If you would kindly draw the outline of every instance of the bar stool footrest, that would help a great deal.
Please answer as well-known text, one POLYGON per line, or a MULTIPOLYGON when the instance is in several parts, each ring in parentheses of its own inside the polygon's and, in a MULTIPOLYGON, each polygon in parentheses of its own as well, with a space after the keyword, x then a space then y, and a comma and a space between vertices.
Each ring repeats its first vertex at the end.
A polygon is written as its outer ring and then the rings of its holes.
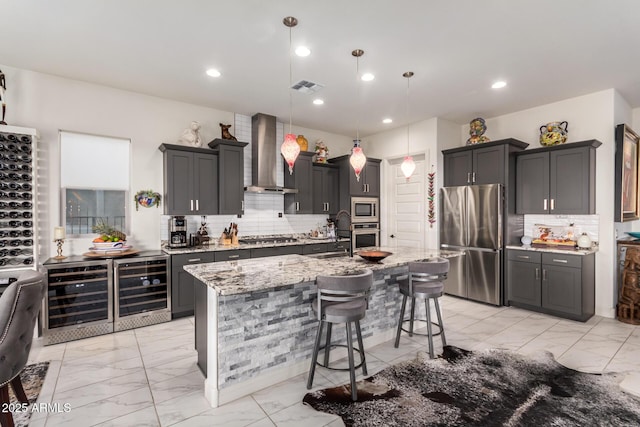
MULTIPOLYGON (((350 371, 350 367, 342 368, 338 368, 334 367, 326 366, 322 363, 316 360, 316 365, 317 365, 330 370, 341 371, 350 371)), ((354 366, 354 370, 356 370, 362 366, 366 362, 366 358, 363 358, 360 363, 354 366)), ((328 347, 332 348, 337 347, 341 347, 348 348, 348 346, 344 344, 332 344, 328 347)), ((360 355, 360 349, 353 347, 353 353, 360 355)), ((323 346, 319 348, 319 353, 327 347, 323 346)))
MULTIPOLYGON (((432 336, 438 336, 442 334, 442 328, 439 324, 435 322, 431 322, 432 325, 437 327, 439 332, 435 333, 437 332, 432 333, 432 336)), ((428 336, 428 333, 419 333, 414 331, 412 334, 415 335, 424 336, 428 336)), ((420 319, 414 319, 414 322, 422 322, 426 323, 427 321, 428 320, 420 319)), ((407 333, 412 333, 407 329, 401 328, 401 330, 407 333)), ((405 319, 404 321, 403 319, 403 324, 407 322, 410 322, 411 319, 405 319)))

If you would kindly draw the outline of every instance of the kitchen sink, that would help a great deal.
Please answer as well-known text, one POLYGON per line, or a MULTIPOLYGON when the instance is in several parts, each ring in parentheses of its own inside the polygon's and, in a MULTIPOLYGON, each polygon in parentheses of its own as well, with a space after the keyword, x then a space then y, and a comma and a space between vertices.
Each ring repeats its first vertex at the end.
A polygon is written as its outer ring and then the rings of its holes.
POLYGON ((327 252, 329 253, 324 253, 308 255, 308 256, 319 259, 337 258, 342 257, 348 257, 350 253, 346 252, 327 252))

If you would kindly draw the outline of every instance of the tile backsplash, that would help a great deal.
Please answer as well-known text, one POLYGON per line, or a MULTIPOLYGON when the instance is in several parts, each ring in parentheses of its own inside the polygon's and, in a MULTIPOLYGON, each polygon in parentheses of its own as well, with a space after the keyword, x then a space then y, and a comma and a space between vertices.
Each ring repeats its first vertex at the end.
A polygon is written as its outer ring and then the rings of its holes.
POLYGON ((588 234, 592 241, 597 242, 599 239, 599 215, 524 215, 524 227, 525 235, 533 236, 535 224, 541 224, 553 226, 567 226, 574 223, 576 237, 585 232, 588 234))
MULTIPOLYGON (((245 205, 245 213, 240 219, 235 215, 213 215, 207 216, 208 231, 211 237, 218 236, 231 222, 238 223, 238 232, 240 236, 305 233, 317 227, 326 225, 327 215, 287 215, 283 213, 284 203, 284 194, 267 194, 245 193, 244 197, 245 205), (283 217, 278 217, 281 212, 283 217)), ((249 143, 244 150, 244 183, 246 187, 251 184, 251 159, 252 154, 251 145, 251 116, 236 114, 232 133, 240 141, 249 143)), ((201 216, 187 216, 188 235, 197 231, 201 221, 201 216)), ((275 167, 277 172, 276 177, 277 185, 283 186, 284 181, 282 157, 278 155, 275 167)), ((161 219, 161 240, 168 240, 168 226, 169 216, 163 215, 161 219)), ((277 121, 276 126, 276 139, 278 143, 278 149, 284 137, 283 124, 277 121)))

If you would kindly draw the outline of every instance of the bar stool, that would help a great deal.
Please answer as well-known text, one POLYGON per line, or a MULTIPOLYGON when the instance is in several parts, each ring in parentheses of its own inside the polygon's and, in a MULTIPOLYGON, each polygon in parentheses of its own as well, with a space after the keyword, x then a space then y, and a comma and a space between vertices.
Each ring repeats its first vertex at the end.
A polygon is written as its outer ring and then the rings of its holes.
POLYGON ((371 270, 360 270, 351 275, 333 276, 317 276, 316 280, 317 288, 317 297, 312 304, 312 308, 318 319, 318 326, 307 385, 307 390, 312 387, 316 364, 329 369, 350 371, 351 396, 353 401, 357 401, 357 391, 355 377, 355 370, 362 366, 363 375, 367 375, 366 363, 360 324, 360 320, 364 318, 368 303, 367 299, 368 293, 373 283, 373 275, 371 270), (343 369, 329 367, 329 356, 331 347, 347 347, 348 351, 349 369, 343 369), (346 329, 347 345, 331 344, 331 328, 334 323, 346 323, 346 329), (355 323, 358 347, 354 349, 353 345, 351 322, 355 323), (328 324, 325 345, 320 346, 324 323, 328 324), (354 367, 354 350, 360 354, 361 363, 354 367), (317 362, 318 354, 324 348, 324 363, 317 362))
POLYGON ((395 343, 394 347, 398 349, 401 331, 409 332, 409 336, 413 336, 414 321, 425 321, 420 319, 415 319, 415 303, 416 299, 425 301, 427 332, 430 358, 434 358, 433 336, 441 335, 443 347, 447 344, 438 299, 443 295, 444 287, 443 281, 446 277, 449 270, 449 260, 437 257, 428 260, 408 263, 409 271, 407 278, 398 281, 399 289, 403 297, 402 305, 399 319, 395 343), (438 323, 431 322, 430 300, 434 301, 438 323), (404 319, 407 298, 411 296, 411 311, 409 319, 404 319), (409 330, 403 329, 403 323, 409 321, 409 330), (433 333, 432 324, 438 327, 437 333, 433 333))

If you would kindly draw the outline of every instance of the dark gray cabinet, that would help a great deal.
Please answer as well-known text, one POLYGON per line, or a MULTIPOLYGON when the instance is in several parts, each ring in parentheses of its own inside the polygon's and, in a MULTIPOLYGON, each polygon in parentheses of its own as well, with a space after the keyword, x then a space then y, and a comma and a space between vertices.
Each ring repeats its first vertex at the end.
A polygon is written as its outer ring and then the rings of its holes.
POLYGON ((528 144, 512 138, 492 142, 450 149, 442 151, 444 164, 444 186, 478 185, 498 183, 506 185, 509 174, 509 155, 514 152, 523 150, 528 144))
POLYGON ((227 261, 231 261, 243 259, 247 259, 251 257, 251 249, 238 249, 236 250, 232 250, 218 251, 214 252, 214 261, 216 262, 227 261))
POLYGON ((314 164, 312 169, 313 177, 312 193, 313 195, 313 214, 327 214, 334 215, 338 212, 339 198, 339 174, 338 167, 330 164, 314 164))
POLYGON ((287 188, 294 188, 298 190, 298 193, 286 193, 284 196, 284 211, 288 214, 309 214, 313 213, 313 175, 312 160, 315 153, 311 152, 301 152, 296 160, 292 173, 290 175, 287 163, 283 161, 284 179, 284 186, 287 188))
POLYGON ((214 262, 214 252, 200 252, 196 253, 171 255, 171 279, 172 317, 174 318, 193 315, 194 311, 194 284, 196 279, 190 274, 184 271, 183 267, 187 265, 211 262, 214 262))
POLYGON ((380 159, 368 158, 366 164, 361 173, 360 180, 356 179, 354 171, 349 162, 350 156, 346 155, 338 157, 329 159, 330 164, 338 166, 339 197, 338 210, 342 210, 351 211, 351 197, 358 197, 362 196, 375 197, 379 197, 380 193, 380 159))
POLYGON ((507 250, 507 300, 508 304, 575 320, 585 321, 594 315, 595 308, 595 254, 574 255, 546 252, 540 252, 520 250, 507 250))
POLYGON ((249 143, 219 139, 215 139, 208 144, 210 148, 218 151, 219 160, 218 177, 219 192, 218 211, 219 214, 232 214, 241 215, 244 211, 244 147, 249 143))
POLYGON ((218 154, 208 149, 201 149, 169 144, 163 144, 158 148, 163 152, 164 174, 164 213, 168 215, 213 215, 218 214, 218 154))
POLYGON ((517 155, 516 166, 516 213, 521 214, 595 214, 595 176, 596 154, 595 149, 602 144, 595 140, 585 141, 526 151, 517 155))

